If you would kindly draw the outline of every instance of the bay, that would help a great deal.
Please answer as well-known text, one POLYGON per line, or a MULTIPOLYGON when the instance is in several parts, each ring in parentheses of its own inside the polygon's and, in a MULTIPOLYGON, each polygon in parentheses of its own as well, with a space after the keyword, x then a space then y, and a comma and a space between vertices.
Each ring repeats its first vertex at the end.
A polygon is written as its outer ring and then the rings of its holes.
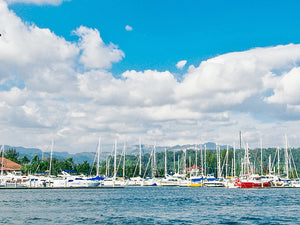
POLYGON ((0 208, 0 224, 7 224, 128 224, 299 224, 300 203, 299 199, 300 189, 295 188, 277 189, 237 189, 215 188, 193 188, 171 187, 125 187, 127 188, 107 189, 23 189, 0 190, 1 203, 0 208))

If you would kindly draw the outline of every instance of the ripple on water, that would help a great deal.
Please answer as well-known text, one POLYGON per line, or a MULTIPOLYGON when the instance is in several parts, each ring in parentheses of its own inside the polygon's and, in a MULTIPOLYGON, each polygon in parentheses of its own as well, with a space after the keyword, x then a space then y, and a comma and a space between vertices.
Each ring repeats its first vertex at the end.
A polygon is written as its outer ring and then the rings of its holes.
POLYGON ((50 223, 53 221, 49 218, 39 217, 34 217, 30 218, 25 218, 24 221, 25 224, 41 224, 46 223, 50 223))
POLYGON ((0 190, 0 198, 2 202, 0 205, 0 213, 6 217, 0 218, 0 224, 7 224, 12 223, 19 224, 100 224, 295 224, 300 223, 298 214, 300 210, 300 205, 298 202, 300 189, 271 189, 249 190, 217 188, 142 188, 109 189, 39 190, 0 190))

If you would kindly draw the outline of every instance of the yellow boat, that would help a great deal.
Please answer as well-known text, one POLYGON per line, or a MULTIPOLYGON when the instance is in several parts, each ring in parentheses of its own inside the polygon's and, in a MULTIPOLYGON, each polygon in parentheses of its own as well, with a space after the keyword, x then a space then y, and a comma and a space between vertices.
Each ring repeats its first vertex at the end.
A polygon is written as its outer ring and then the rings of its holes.
POLYGON ((200 183, 192 183, 187 186, 189 187, 202 187, 202 184, 200 183))

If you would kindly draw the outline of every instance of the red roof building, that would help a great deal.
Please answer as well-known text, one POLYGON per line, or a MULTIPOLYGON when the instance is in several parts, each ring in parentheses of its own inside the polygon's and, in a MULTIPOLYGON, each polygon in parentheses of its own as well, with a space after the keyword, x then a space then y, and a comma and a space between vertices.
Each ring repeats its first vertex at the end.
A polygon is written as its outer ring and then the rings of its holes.
MULTIPOLYGON (((3 171, 9 171, 7 172, 17 171, 21 171, 21 165, 10 160, 3 157, 3 171)), ((0 170, 2 170, 2 157, 0 157, 0 170)))
POLYGON ((188 167, 187 166, 186 171, 191 171, 196 170, 194 171, 199 170, 203 170, 198 166, 194 165, 190 167, 188 167))

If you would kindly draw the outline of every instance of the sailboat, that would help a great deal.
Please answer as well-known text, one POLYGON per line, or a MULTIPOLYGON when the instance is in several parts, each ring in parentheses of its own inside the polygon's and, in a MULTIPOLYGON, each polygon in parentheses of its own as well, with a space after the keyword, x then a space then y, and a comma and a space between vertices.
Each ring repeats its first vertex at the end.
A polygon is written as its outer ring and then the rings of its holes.
POLYGON ((61 171, 61 174, 59 175, 55 178, 53 178, 52 183, 53 181, 53 186, 51 187, 58 188, 85 188, 98 187, 100 184, 100 182, 96 180, 91 179, 83 175, 71 175, 70 172, 76 172, 74 171, 61 171))
POLYGON ((103 183, 102 187, 107 187, 111 188, 124 187, 125 183, 117 179, 117 141, 115 141, 114 148, 114 170, 113 177, 105 177, 104 181, 103 179, 103 183))
POLYGON ((190 183, 189 182, 188 187, 202 187, 203 185, 204 178, 203 173, 203 163, 202 150, 202 146, 201 149, 201 157, 202 171, 201 175, 198 175, 198 168, 199 170, 198 163, 198 150, 195 145, 195 165, 190 168, 189 167, 190 179, 189 177, 190 183))
POLYGON ((256 174, 251 174, 249 168, 250 164, 249 155, 249 151, 248 144, 246 144, 244 162, 243 160, 244 169, 245 173, 235 180, 235 182, 234 186, 240 188, 256 188, 271 187, 271 180, 269 179, 262 179, 262 177, 260 175, 256 174))
MULTIPOLYGON (((143 184, 144 179, 142 177, 142 152, 141 137, 139 140, 139 158, 137 164, 138 166, 139 164, 139 175, 136 177, 129 178, 127 182, 126 183, 127 186, 142 186, 143 184)), ((135 171, 134 172, 135 174, 135 171)))
POLYGON ((153 149, 150 155, 149 160, 147 164, 147 166, 143 177, 144 179, 142 183, 142 186, 158 186, 160 180, 157 177, 156 179, 157 172, 156 155, 156 144, 155 146, 154 144, 153 149), (148 167, 151 162, 151 176, 145 177, 148 167))
POLYGON ((179 178, 175 176, 175 177, 172 175, 168 174, 167 169, 167 150, 165 147, 165 171, 164 178, 160 179, 159 184, 157 185, 162 186, 178 186, 180 182, 179 178))
MULTIPOLYGON (((53 151, 53 142, 52 140, 52 144, 50 156, 49 173, 49 177, 47 181, 45 181, 45 186, 51 187, 54 188, 86 188, 97 187, 100 185, 100 181, 95 179, 88 178, 87 176, 81 175, 71 175, 71 173, 75 173, 77 171, 62 171, 60 172, 62 173, 55 177, 51 177, 51 166, 53 151)), ((100 144, 100 138, 99 140, 99 146, 100 144)))
POLYGON ((104 177, 101 177, 99 173, 100 167, 100 162, 101 146, 101 140, 99 137, 98 141, 97 150, 97 155, 96 153, 97 158, 96 171, 96 175, 95 177, 87 178, 87 180, 92 181, 96 183, 98 183, 98 185, 96 185, 101 187, 103 184, 104 177))
POLYGON ((225 186, 223 181, 221 177, 221 168, 220 151, 220 146, 219 148, 216 144, 217 163, 217 178, 212 174, 208 174, 204 182, 204 186, 209 187, 223 187, 225 186))

